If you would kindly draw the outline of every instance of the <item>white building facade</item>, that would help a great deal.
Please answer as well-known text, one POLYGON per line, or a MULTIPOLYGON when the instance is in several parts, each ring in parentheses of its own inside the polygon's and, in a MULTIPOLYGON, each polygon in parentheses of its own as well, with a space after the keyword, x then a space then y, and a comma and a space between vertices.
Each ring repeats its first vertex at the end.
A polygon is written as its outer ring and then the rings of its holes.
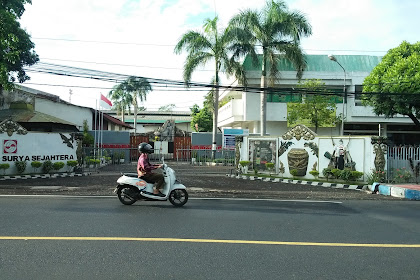
MULTIPOLYGON (((376 116, 371 107, 363 106, 360 99, 361 87, 365 78, 380 61, 382 57, 376 56, 354 55, 339 55, 335 57, 342 67, 337 63, 331 60, 325 55, 306 55, 307 67, 303 73, 302 81, 313 79, 318 79, 325 83, 326 87, 337 92, 344 92, 345 85, 347 96, 344 106, 341 98, 337 98, 339 102, 336 109, 337 116, 343 114, 345 118, 344 123, 344 135, 375 135, 386 136, 396 143, 420 138, 419 133, 415 129, 411 119, 405 116, 397 116, 388 119, 381 116, 376 116)), ((226 90, 220 94, 219 101, 230 99, 228 103, 219 108, 218 127, 223 127, 249 129, 250 134, 260 134, 260 93, 253 91, 238 91, 226 90)), ((279 63, 280 78, 273 87, 279 89, 279 94, 267 94, 266 121, 266 134, 271 135, 282 135, 290 129, 287 123, 287 102, 297 102, 290 89, 295 88, 299 82, 296 76, 296 72, 290 63, 284 60, 279 63)), ((250 57, 247 57, 244 62, 249 88, 260 88, 261 67, 252 65, 250 57)), ((337 123, 336 127, 324 127, 318 128, 318 135, 332 136, 341 134, 341 125, 337 123)))

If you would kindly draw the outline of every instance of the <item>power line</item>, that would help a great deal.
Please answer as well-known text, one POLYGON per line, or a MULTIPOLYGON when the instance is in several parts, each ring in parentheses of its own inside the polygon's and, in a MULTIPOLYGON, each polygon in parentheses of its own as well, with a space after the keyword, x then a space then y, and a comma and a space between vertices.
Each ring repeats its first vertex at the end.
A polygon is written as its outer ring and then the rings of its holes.
MULTIPOLYGON (((33 39, 42 40, 60 41, 71 42, 87 43, 104 44, 128 45, 142 46, 163 47, 174 47, 177 45, 173 44, 166 44, 144 43, 125 42, 105 41, 86 40, 72 39, 63 39, 55 38, 37 37, 33 37, 33 39)), ((351 52, 372 52, 385 53, 388 51, 386 50, 358 50, 346 49, 342 50, 332 49, 305 49, 305 48, 302 50, 307 51, 312 51, 335 52, 344 52, 342 51, 351 52)), ((256 45, 257 47, 261 47, 260 45, 256 45)))
MULTIPOLYGON (((73 62, 89 64, 107 65, 114 66, 130 67, 143 68, 159 69, 172 70, 183 70, 182 68, 168 67, 147 66, 136 65, 124 64, 109 63, 99 62, 90 61, 72 60, 59 59, 49 58, 43 58, 40 60, 64 61, 62 62, 73 62)), ((214 70, 201 69, 197 69, 197 71, 210 72, 214 72, 214 70)))
MULTIPOLYGON (((95 70, 81 68, 47 63, 40 63, 25 69, 30 72, 30 71, 57 75, 81 78, 86 78, 108 82, 118 83, 123 81, 133 75, 120 74, 95 70)), ((283 91, 287 91, 290 93, 298 93, 304 90, 297 88, 291 88, 287 89, 272 87, 264 88, 258 87, 223 85, 219 85, 218 88, 230 90, 253 92, 259 93, 264 90, 269 94, 277 94, 283 91)), ((181 81, 165 79, 160 79, 137 76, 134 77, 147 79, 151 85, 156 86, 179 89, 185 87, 185 83, 181 81)), ((200 88, 209 90, 215 88, 214 84, 194 82, 188 83, 189 88, 194 89, 200 88)), ((362 94, 369 95, 375 94, 394 95, 407 95, 412 93, 380 93, 370 92, 362 94)), ((311 91, 320 94, 324 94, 322 91, 311 91)), ((342 95, 343 93, 339 93, 337 88, 337 93, 332 93, 336 95, 342 95)), ((352 93, 348 92, 347 94, 360 94, 358 93, 352 93)), ((311 93, 306 90, 306 93, 311 93)))

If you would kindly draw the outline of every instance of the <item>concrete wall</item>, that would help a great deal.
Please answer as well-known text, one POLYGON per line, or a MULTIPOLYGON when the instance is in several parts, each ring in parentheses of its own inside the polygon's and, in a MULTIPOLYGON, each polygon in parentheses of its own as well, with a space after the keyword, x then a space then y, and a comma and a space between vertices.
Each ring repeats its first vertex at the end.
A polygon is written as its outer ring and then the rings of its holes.
MULTIPOLYGON (((289 159, 289 154, 292 149, 301 149, 306 151, 309 156, 305 174, 304 176, 299 176, 299 179, 315 179, 309 172, 313 169, 319 170, 319 177, 323 177, 322 173, 323 169, 328 167, 330 160, 324 156, 327 152, 332 155, 334 150, 334 145, 338 144, 339 140, 343 140, 343 144, 351 158, 356 164, 355 169, 366 174, 371 173, 375 166, 374 164, 375 156, 370 136, 339 137, 323 136, 316 136, 311 140, 306 140, 302 138, 298 139, 294 138, 290 140, 285 140, 283 136, 259 137, 252 136, 248 137, 244 137, 241 145, 240 154, 241 152, 240 160, 255 162, 255 152, 256 143, 260 142, 271 142, 270 145, 265 144, 263 150, 272 149, 271 153, 275 156, 269 161, 275 163, 275 170, 269 173, 275 173, 287 178, 294 178, 290 172, 289 159), (284 173, 280 172, 281 163, 284 168, 284 173), (282 145, 287 146, 282 154, 282 145), (318 147, 318 152, 316 155, 316 150, 310 147, 318 147)), ((249 167, 252 169, 253 165, 249 167)), ((259 160, 265 160, 260 158, 259 160)))
MULTIPOLYGON (((5 171, 5 175, 17 175, 17 170, 15 166, 15 161, 27 161, 27 166, 25 172, 22 174, 35 173, 34 169, 31 166, 31 162, 36 161, 44 162, 44 161, 49 160, 52 162, 63 162, 65 163, 70 160, 77 160, 76 152, 77 146, 76 140, 70 140, 68 146, 59 133, 45 133, 29 132, 25 135, 20 135, 15 133, 11 136, 9 136, 5 133, 0 133, 0 140, 2 147, 2 151, 0 159, 0 163, 8 163, 11 167, 5 171)), ((70 139, 71 135, 63 132, 63 136, 70 139)), ((67 166, 58 172, 68 171, 67 166)), ((0 175, 3 175, 3 170, 1 170, 0 175)), ((38 173, 42 172, 40 167, 38 173)))
POLYGON ((83 129, 83 121, 86 120, 88 124, 89 129, 92 129, 92 112, 90 108, 54 102, 46 99, 36 98, 35 103, 35 110, 46 114, 51 115, 74 124, 78 127, 81 132, 83 129))

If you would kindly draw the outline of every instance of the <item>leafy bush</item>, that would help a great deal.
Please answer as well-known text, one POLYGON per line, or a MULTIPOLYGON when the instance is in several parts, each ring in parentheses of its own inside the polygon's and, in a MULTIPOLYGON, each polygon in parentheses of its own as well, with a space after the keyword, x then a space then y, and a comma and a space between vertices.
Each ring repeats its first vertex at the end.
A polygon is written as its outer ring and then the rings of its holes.
POLYGON ((324 168, 322 172, 324 177, 328 180, 329 178, 333 177, 332 169, 330 168, 324 168))
POLYGON ((380 171, 382 170, 377 171, 373 169, 372 172, 366 175, 366 179, 368 184, 370 185, 374 183, 374 182, 381 183, 385 183, 386 181, 386 175, 385 171, 380 171))
POLYGON ((341 175, 342 170, 334 168, 334 169, 331 170, 332 175, 337 179, 340 178, 340 173, 341 175))
POLYGON ((54 162, 52 166, 53 168, 53 169, 57 171, 61 169, 65 166, 64 162, 55 162, 55 164, 54 162))
POLYGON ((5 170, 9 168, 10 166, 10 164, 6 163, 2 163, 4 164, 0 164, 0 169, 3 170, 3 174, 5 174, 5 170))
POLYGON ((100 160, 98 159, 90 159, 88 163, 91 165, 96 165, 100 163, 100 160))
POLYGON ((239 161, 239 163, 242 167, 249 166, 250 162, 251 161, 239 161))
POLYGON ((351 172, 353 172, 349 169, 345 169, 341 171, 339 175, 339 178, 344 181, 349 181, 352 179, 352 175, 351 172))
POLYGON ((42 163, 38 161, 34 161, 30 163, 32 164, 31 165, 34 169, 35 170, 36 170, 42 166, 42 163))
POLYGON ((396 183, 406 183, 410 181, 413 177, 412 173, 404 167, 400 169, 396 169, 394 172, 394 176, 393 181, 396 183))
POLYGON ((271 163, 266 163, 266 166, 268 170, 270 170, 274 169, 274 163, 273 163, 269 162, 271 163))
POLYGON ((27 162, 25 161, 16 161, 15 163, 16 169, 17 167, 18 174, 22 174, 25 170, 27 165, 27 162))
POLYGON ((361 178, 364 174, 363 172, 357 171, 351 171, 351 176, 352 180, 357 180, 361 178))
POLYGON ((312 170, 308 172, 316 178, 318 177, 319 173, 317 170, 312 170))
POLYGON ((67 162, 68 171, 71 172, 75 166, 76 167, 78 165, 78 161, 72 160, 68 161, 67 162))
POLYGON ((74 160, 70 160, 72 161, 67 161, 67 166, 72 167, 73 167, 77 166, 78 162, 74 160))
POLYGON ((298 175, 298 170, 296 169, 292 169, 291 171, 290 169, 290 174, 294 177, 298 175))
POLYGON ((50 160, 46 160, 48 161, 43 162, 42 168, 44 173, 48 174, 53 168, 53 165, 51 161, 50 160))

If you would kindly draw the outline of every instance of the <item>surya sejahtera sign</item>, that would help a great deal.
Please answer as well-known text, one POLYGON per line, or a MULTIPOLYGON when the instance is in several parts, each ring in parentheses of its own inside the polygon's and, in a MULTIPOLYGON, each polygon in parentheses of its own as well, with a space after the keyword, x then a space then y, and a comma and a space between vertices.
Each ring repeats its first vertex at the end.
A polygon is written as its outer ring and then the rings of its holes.
POLYGON ((2 146, 2 154, 0 158, 0 163, 12 163, 18 161, 39 161, 41 162, 49 160, 53 162, 60 161, 65 163, 69 160, 77 160, 76 152, 77 148, 77 141, 68 133, 53 133, 33 132, 29 132, 25 134, 20 134, 14 133, 10 135, 7 133, 0 133, 0 142, 2 146))

